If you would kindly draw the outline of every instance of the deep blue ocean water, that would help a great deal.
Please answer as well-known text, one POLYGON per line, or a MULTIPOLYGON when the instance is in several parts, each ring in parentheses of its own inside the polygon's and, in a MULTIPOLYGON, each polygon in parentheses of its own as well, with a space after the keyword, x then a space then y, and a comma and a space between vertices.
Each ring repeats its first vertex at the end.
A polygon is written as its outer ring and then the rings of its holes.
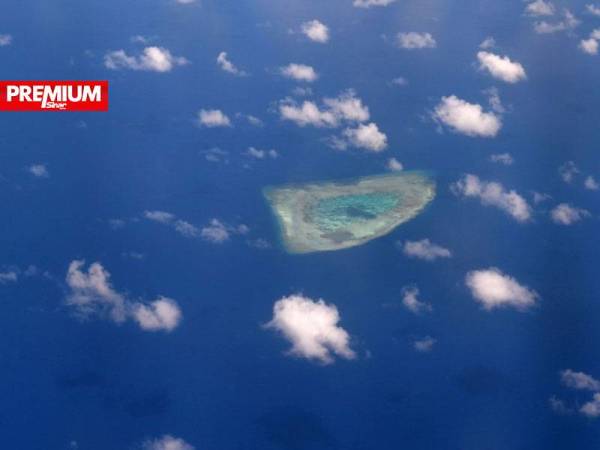
POLYGON ((111 112, 100 114, 1 113, 0 121, 0 268, 35 266, 47 273, 0 285, 0 447, 18 450, 78 448, 88 450, 133 449, 145 439, 166 434, 182 437, 199 450, 293 449, 393 450, 399 449, 522 450, 597 449, 600 445, 600 422, 577 415, 555 415, 547 403, 552 394, 583 404, 589 395, 564 389, 557 373, 567 367, 600 377, 598 193, 561 181, 557 167, 572 159, 584 174, 600 175, 600 89, 600 60, 577 50, 577 45, 600 21, 584 13, 584 1, 565 3, 583 22, 572 34, 536 35, 522 2, 402 0, 382 8, 354 9, 349 1, 206 0, 186 6, 168 0, 139 1, 4 0, 0 31, 13 35, 13 44, 0 49, 0 79, 109 79, 111 112), (337 252, 289 255, 278 246, 277 229, 260 190, 266 185, 363 176, 384 172, 387 158, 394 156, 408 168, 435 172, 439 194, 423 214, 386 236, 362 246, 337 252), (298 85, 276 74, 277 68, 290 62, 311 64, 321 76, 312 86, 315 100, 352 88, 370 109, 372 119, 388 136, 389 148, 380 154, 332 150, 324 140, 331 132, 281 121, 274 106, 298 85), (113 286, 135 298, 151 299, 162 293, 177 300, 185 316, 173 333, 146 333, 130 322, 119 326, 105 319, 77 320, 65 305, 67 265, 73 260, 100 261, 112 275, 113 286), (296 292, 336 304, 359 358, 324 366, 284 355, 289 343, 261 325, 271 320, 273 301, 296 292), (437 130, 428 115, 443 94, 485 104, 483 90, 496 86, 507 110, 499 136, 490 140, 437 130), (497 266, 540 294, 540 304, 524 313, 513 310, 482 311, 463 284, 466 271, 497 266), (531 191, 546 192, 554 199, 536 206, 533 222, 520 225, 500 210, 452 195, 448 186, 466 172, 499 182, 531 199, 531 191), (135 53, 134 35, 142 35, 192 62, 167 73, 107 70, 101 60, 107 51, 123 48, 135 53), (144 210, 164 210, 201 227, 214 217, 230 224, 247 224, 251 232, 220 245, 185 238, 168 228, 141 218, 144 210), (492 35, 502 51, 526 66, 528 81, 509 86, 477 71, 474 60, 480 42, 492 35), (405 258, 395 242, 427 238, 452 250, 454 257, 431 263, 405 258), (549 221, 548 210, 559 201, 589 209, 593 216, 573 226, 560 227, 549 221), (437 49, 414 51, 399 50, 392 42, 398 31, 429 31, 438 41, 437 49), (401 306, 402 288, 413 283, 433 306, 434 313, 415 317, 401 306), (317 18, 330 26, 332 40, 326 45, 312 44, 296 32, 301 22, 317 18), (200 108, 224 110, 234 121, 234 128, 199 128, 193 123, 200 108), (237 78, 220 71, 214 61, 221 50, 251 75, 237 78), (243 154, 249 146, 277 149, 281 157, 256 162, 243 154), (428 334, 438 340, 431 353, 415 353, 411 342, 428 334), (489 162, 490 154, 510 152, 517 162, 509 167, 489 162), (47 165, 51 177, 34 179, 25 169, 36 162, 47 165), (226 162, 207 162, 206 152, 216 147, 228 153, 226 162), (236 112, 261 117, 264 127, 249 126, 236 112), (266 239, 273 248, 253 249, 247 239, 266 239), (406 87, 389 85, 399 75, 409 80, 406 87), (123 219, 124 227, 110 227, 110 219, 123 219), (123 257, 132 252, 143 254, 143 259, 123 257))

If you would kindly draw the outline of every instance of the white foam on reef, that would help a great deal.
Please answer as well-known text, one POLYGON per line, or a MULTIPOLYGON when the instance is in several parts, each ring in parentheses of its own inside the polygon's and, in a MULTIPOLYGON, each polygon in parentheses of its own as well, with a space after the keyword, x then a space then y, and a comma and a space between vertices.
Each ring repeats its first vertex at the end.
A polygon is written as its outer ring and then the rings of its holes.
POLYGON ((419 171, 408 171, 398 173, 364 177, 351 180, 318 182, 265 188, 263 192, 271 207, 279 225, 283 244, 289 253, 307 253, 321 251, 332 251, 360 245, 391 232, 394 228, 418 215, 435 196, 435 182, 429 174, 419 171))

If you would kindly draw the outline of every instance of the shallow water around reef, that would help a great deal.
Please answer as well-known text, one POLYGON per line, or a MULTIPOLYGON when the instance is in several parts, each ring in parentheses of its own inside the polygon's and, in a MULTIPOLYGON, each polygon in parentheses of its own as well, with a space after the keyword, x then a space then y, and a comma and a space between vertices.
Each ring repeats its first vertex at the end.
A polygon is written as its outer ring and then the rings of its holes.
POLYGON ((278 222, 285 247, 291 253, 304 253, 336 250, 360 245, 391 232, 394 228, 418 215, 435 196, 435 183, 431 176, 425 172, 414 171, 358 178, 352 180, 319 182, 266 188, 264 192, 278 222))

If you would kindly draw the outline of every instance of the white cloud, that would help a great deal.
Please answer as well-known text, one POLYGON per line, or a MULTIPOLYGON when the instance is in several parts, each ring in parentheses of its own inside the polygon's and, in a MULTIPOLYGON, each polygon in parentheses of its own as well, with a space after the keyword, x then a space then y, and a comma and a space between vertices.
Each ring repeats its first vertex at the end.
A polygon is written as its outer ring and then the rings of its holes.
POLYGON ((227 53, 223 51, 218 55, 217 60, 217 65, 224 71, 232 74, 238 76, 246 76, 247 74, 246 72, 236 67, 228 58, 227 53))
POLYGON ((399 46, 405 49, 416 49, 431 48, 435 48, 437 45, 436 41, 430 33, 408 32, 400 32, 397 36, 399 46))
POLYGON ((403 296, 402 302, 405 308, 415 314, 420 314, 424 312, 431 312, 433 308, 429 303, 419 300, 418 297, 420 292, 418 288, 414 286, 404 287, 402 292, 403 296))
POLYGON ((126 69, 148 71, 163 72, 170 72, 174 67, 184 65, 190 63, 185 57, 177 57, 172 55, 169 50, 161 47, 151 46, 143 49, 143 53, 138 56, 130 56, 123 50, 112 51, 106 54, 104 58, 104 66, 110 69, 115 70, 126 68, 126 69))
POLYGON ((246 153, 249 156, 258 159, 272 158, 273 159, 277 158, 279 155, 277 151, 273 149, 268 150, 258 149, 254 147, 249 147, 246 153))
POLYGON ((432 351, 433 347, 437 342, 437 340, 429 336, 425 336, 424 338, 416 340, 413 344, 415 351, 425 353, 432 351))
POLYGON ((355 7, 362 8, 366 8, 364 9, 370 8, 374 6, 386 6, 396 1, 397 0, 354 0, 353 5, 355 7))
POLYGON ((391 84, 395 85, 396 86, 406 86, 409 84, 407 79, 403 77, 397 77, 393 79, 392 78, 391 84))
POLYGON ((551 396, 549 399, 549 404, 552 411, 558 414, 571 414, 573 411, 568 407, 564 401, 560 399, 555 396, 551 396))
POLYGON ((468 174, 451 186, 452 191, 457 195, 479 198, 483 205, 488 205, 497 207, 510 215, 518 222, 526 222, 530 220, 531 216, 531 208, 525 199, 514 190, 507 191, 502 184, 495 182, 488 182, 480 179, 476 175, 468 174))
POLYGON ((165 224, 172 222, 176 218, 173 214, 163 211, 150 211, 146 210, 143 214, 146 219, 165 224))
MULTIPOLYGON (((194 447, 183 440, 183 439, 174 437, 170 435, 164 435, 162 437, 144 442, 143 447, 142 445, 143 450, 194 450, 194 447)), ((190 2, 190 0, 177 0, 181 3, 190 2)))
POLYGON ((403 167, 402 163, 395 158, 391 157, 393 158, 388 159, 386 166, 388 170, 393 171, 402 171, 403 167))
POLYGON ((542 0, 537 0, 528 4, 526 8, 526 13, 533 16, 552 16, 555 12, 555 8, 553 4, 549 2, 542 0))
POLYGON ((523 67, 520 63, 511 61, 507 56, 501 56, 485 51, 478 51, 477 56, 480 66, 480 70, 487 70, 493 77, 509 83, 514 83, 526 79, 526 74, 523 67))
POLYGON ((356 97, 356 93, 352 90, 348 90, 341 93, 338 97, 332 98, 323 98, 323 107, 319 107, 314 101, 304 101, 300 106, 293 100, 288 98, 280 102, 279 107, 281 119, 293 121, 300 126, 312 125, 318 127, 337 127, 343 122, 361 122, 369 119, 369 111, 367 107, 363 105, 362 100, 356 97))
POLYGON ((229 240, 231 234, 246 234, 250 231, 247 226, 242 224, 236 227, 228 225, 215 218, 211 219, 206 227, 200 228, 182 219, 177 219, 175 215, 162 211, 145 211, 143 216, 147 219, 170 226, 181 235, 188 238, 199 238, 212 243, 222 243, 229 240))
POLYGON ((465 282, 475 300, 482 304, 484 309, 489 310, 501 307, 513 307, 519 310, 524 310, 534 305, 539 295, 534 291, 525 286, 520 284, 513 278, 504 274, 497 268, 490 268, 486 270, 479 270, 468 272, 465 279, 465 282))
POLYGON ((575 207, 572 206, 566 203, 561 203, 551 210, 551 217, 554 223, 567 226, 575 223, 591 215, 587 210, 575 207))
POLYGON ((36 177, 42 178, 46 178, 49 177, 49 172, 46 166, 42 164, 34 164, 28 168, 29 172, 36 177))
POLYGON ((352 90, 348 90, 341 93, 338 97, 332 98, 325 98, 323 102, 333 114, 341 120, 360 122, 367 121, 370 116, 369 109, 362 102, 360 98, 356 97, 356 93, 352 90))
POLYGON ((181 318, 181 313, 175 301, 161 296, 155 301, 148 303, 130 300, 123 294, 115 290, 110 281, 110 273, 98 262, 91 264, 86 271, 82 269, 86 263, 82 260, 75 260, 70 263, 66 277, 66 281, 70 291, 65 302, 74 308, 81 317, 88 317, 94 315, 107 316, 116 323, 121 323, 130 318, 134 319, 142 329, 149 331, 156 331, 160 330, 171 331, 177 326, 181 318))
POLYGON ((479 46, 479 48, 484 49, 488 49, 493 48, 496 44, 495 39, 492 37, 487 37, 484 41, 483 40, 479 46))
POLYGON ((419 241, 406 241, 403 246, 403 252, 406 256, 420 259, 428 261, 433 261, 439 258, 450 258, 452 255, 449 250, 433 243, 428 239, 423 239, 419 241))
POLYGON ((560 373, 561 381, 565 386, 575 389, 580 390, 587 390, 596 392, 600 390, 600 382, 591 376, 583 372, 576 372, 570 369, 566 369, 568 370, 564 370, 560 373))
POLYGON ((511 154, 507 153, 502 153, 500 154, 492 154, 490 157, 490 161, 494 162, 495 163, 499 163, 505 165, 511 165, 515 162, 511 154))
POLYGON ((591 14, 600 17, 600 6, 597 6, 593 4, 587 4, 586 7, 587 11, 591 14))
POLYGON ((596 393, 591 401, 585 403, 580 409, 580 413, 588 417, 593 418, 600 416, 600 393, 596 393))
POLYGON ((559 174, 563 181, 567 183, 571 183, 574 179, 580 172, 579 170, 573 161, 569 161, 564 164, 560 166, 558 170, 559 174))
POLYGON ((12 36, 9 34, 0 34, 0 47, 7 46, 11 44, 13 40, 12 36))
POLYGON ((180 322, 182 316, 181 311, 176 302, 171 299, 164 297, 160 297, 156 300, 151 302, 147 305, 142 303, 137 303, 132 306, 132 316, 142 329, 150 331, 156 331, 160 330, 171 331, 177 327, 180 322))
POLYGON ((198 113, 198 121, 199 125, 204 126, 209 128, 220 127, 231 127, 231 121, 227 115, 220 110, 209 110, 201 109, 198 113))
POLYGON ((584 187, 589 190, 598 190, 600 189, 600 185, 593 176, 589 176, 585 179, 584 183, 584 187))
POLYGON ((196 2, 198 0, 176 0, 177 3, 182 4, 191 4, 196 2))
POLYGON ((328 305, 322 299, 316 300, 297 294, 282 298, 275 303, 273 309, 273 319, 265 326, 280 332, 292 345, 289 353, 299 357, 316 360, 324 364, 328 364, 334 362, 334 355, 347 359, 355 358, 355 353, 349 346, 350 336, 344 329, 339 326, 340 316, 335 305, 328 305))
POLYGON ((12 270, 4 272, 0 272, 0 284, 5 284, 11 282, 16 282, 18 279, 18 273, 13 270, 12 270))
POLYGON ((564 31, 568 31, 573 29, 579 25, 579 20, 569 11, 565 9, 563 20, 554 23, 550 23, 546 21, 536 22, 534 25, 534 29, 536 33, 541 34, 549 34, 564 31))
POLYGON ((370 151, 377 152, 383 151, 387 146, 387 136, 379 130, 378 126, 374 123, 370 123, 368 124, 360 124, 355 128, 347 128, 343 131, 343 135, 347 143, 353 147, 362 148, 370 151))
POLYGON ((178 219, 173 225, 175 230, 180 234, 185 237, 192 238, 198 237, 201 233, 199 229, 194 225, 184 220, 178 219))
POLYGON ((449 127, 456 132, 472 137, 495 137, 502 125, 500 117, 492 112, 484 112, 481 105, 469 103, 452 95, 448 97, 443 97, 433 112, 433 119, 449 127))
POLYGON ((259 118, 255 116, 251 115, 247 115, 246 118, 250 124, 257 127, 261 127, 265 125, 264 124, 263 121, 259 118))
POLYGON ((280 115, 282 119, 295 122, 297 125, 302 127, 308 125, 319 127, 334 127, 338 125, 338 118, 330 111, 320 109, 317 104, 311 101, 305 101, 299 106, 297 103, 290 99, 286 99, 280 103, 279 108, 280 115))
POLYGON ((313 67, 307 65, 301 64, 292 63, 280 69, 281 74, 288 78, 294 79, 296 81, 313 82, 318 79, 318 75, 313 67))
POLYGON ((598 52, 598 42, 596 39, 590 38, 589 39, 581 40, 579 44, 579 48, 585 53, 592 55, 596 55, 598 52))
POLYGON ((586 40, 581 40, 579 46, 580 49, 584 52, 591 55, 596 55, 598 52, 600 36, 600 28, 591 32, 589 38, 586 40))
POLYGON ((311 40, 319 43, 324 43, 328 42, 329 38, 329 31, 328 27, 324 24, 317 20, 313 20, 302 23, 301 28, 302 32, 311 40))
POLYGON ((127 317, 127 313, 126 300, 124 296, 114 290, 110 282, 110 273, 106 271, 100 263, 96 262, 90 265, 87 272, 81 270, 85 263, 83 260, 75 260, 70 263, 67 274, 66 281, 71 291, 67 298, 67 304, 76 308, 77 312, 85 317, 95 314, 108 314, 110 318, 116 322, 124 322, 127 317))
POLYGON ((534 191, 533 194, 533 200, 535 204, 538 204, 548 200, 552 199, 552 196, 548 195, 550 194, 541 193, 534 191))
POLYGON ((229 240, 230 236, 229 232, 227 228, 222 222, 217 219, 213 218, 208 225, 201 230, 200 235, 203 239, 209 242, 216 243, 222 243, 229 240))

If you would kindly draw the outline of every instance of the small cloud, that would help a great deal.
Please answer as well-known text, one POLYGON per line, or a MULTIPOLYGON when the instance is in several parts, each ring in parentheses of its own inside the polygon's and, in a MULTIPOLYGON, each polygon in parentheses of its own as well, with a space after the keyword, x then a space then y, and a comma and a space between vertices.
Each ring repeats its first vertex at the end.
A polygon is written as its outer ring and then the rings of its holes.
POLYGON ((171 299, 160 296, 157 300, 153 301, 148 304, 136 303, 133 307, 132 315, 134 319, 143 330, 152 331, 156 331, 163 330, 168 332, 173 330, 179 325, 182 316, 181 311, 176 302, 171 299))
MULTIPOLYGON (((197 0, 174 0, 179 4, 191 4, 196 3, 197 0)), ((173 449, 176 450, 178 449, 173 449)))
POLYGON ((480 179, 475 175, 467 174, 459 181, 451 185, 451 189, 454 194, 469 197, 479 198, 482 204, 486 206, 494 206, 502 210, 514 218, 517 222, 528 222, 531 218, 531 208, 525 199, 514 190, 507 191, 502 184, 495 182, 488 182, 480 179))
POLYGON ((329 38, 329 31, 328 27, 324 24, 317 20, 313 20, 302 23, 301 28, 302 32, 311 40, 315 42, 322 43, 328 42, 329 38))
POLYGON ((426 353, 432 351, 434 345, 436 344, 437 340, 433 338, 430 336, 425 336, 424 338, 414 341, 413 346, 416 352, 426 353))
POLYGON ((46 166, 42 164, 34 164, 29 167, 28 170, 33 176, 40 178, 48 178, 50 174, 46 166))
POLYGON ((586 6, 586 10, 591 14, 595 16, 600 17, 600 6, 599 6, 592 4, 587 4, 586 6))
POLYGON ((595 191, 600 189, 600 185, 593 176, 587 176, 584 182, 584 186, 586 189, 595 191))
POLYGON ((423 239, 419 241, 406 241, 403 246, 403 253, 408 257, 421 259, 427 261, 433 261, 439 258, 449 258, 453 255, 448 249, 433 243, 428 239, 423 239))
POLYGON ((561 382, 566 386, 578 390, 587 390, 595 392, 600 391, 600 382, 591 376, 583 372, 576 372, 570 369, 565 369, 560 374, 561 382))
POLYGON ((532 2, 527 5, 525 10, 526 14, 533 16, 550 16, 554 15, 555 11, 555 7, 552 3, 541 0, 537 0, 532 2))
POLYGON ((511 165, 515 162, 511 154, 507 153, 502 153, 500 154, 492 154, 490 157, 490 161, 495 163, 499 163, 505 165, 511 165))
POLYGON ((349 345, 350 341, 350 336, 343 328, 339 326, 340 316, 336 306, 327 304, 322 299, 316 300, 297 294, 282 298, 275 302, 273 309, 273 319, 264 327, 277 330, 292 344, 289 354, 299 357, 317 361, 323 364, 333 364, 335 355, 347 359, 354 359, 356 355, 349 345))
POLYGON ((225 225, 217 219, 212 219, 209 224, 201 229, 200 234, 203 240, 213 243, 222 243, 228 241, 230 237, 229 231, 225 225))
POLYGON ((579 48, 584 52, 591 55, 596 55, 598 52, 600 36, 600 27, 591 32, 589 38, 580 41, 579 48))
POLYGON ((323 104, 320 108, 314 101, 304 101, 300 105, 295 101, 289 98, 280 102, 279 107, 280 117, 284 120, 290 120, 302 127, 308 125, 332 128, 337 127, 343 122, 361 122, 366 121, 370 118, 369 110, 356 95, 353 90, 348 90, 341 93, 338 97, 332 98, 323 98, 323 104))
POLYGON ((568 415, 573 413, 572 409, 568 407, 564 401, 560 399, 555 396, 551 396, 548 401, 551 410, 557 414, 564 415, 568 415))
POLYGON ((386 164, 387 169, 394 172, 401 171, 403 170, 403 166, 402 163, 395 158, 391 157, 393 158, 389 158, 386 164))
POLYGON ((561 203, 551 210, 551 217, 553 222, 557 224, 562 225, 568 226, 580 221, 585 218, 591 216, 590 212, 584 209, 574 207, 566 203, 561 203))
POLYGON ((228 152, 217 147, 212 148, 201 152, 205 157, 206 161, 217 163, 221 162, 228 163, 228 158, 229 152, 228 152))
POLYGON ((353 5, 354 7, 367 9, 373 7, 378 6, 380 7, 387 6, 395 2, 397 0, 354 0, 353 5))
POLYGON ((569 161, 559 167, 558 171, 560 176, 565 183, 571 183, 574 179, 580 172, 579 170, 573 161, 569 161))
MULTIPOLYGON (((183 440, 183 439, 174 437, 170 435, 165 435, 159 438, 145 441, 142 445, 143 450, 194 450, 194 447, 183 440)), ((176 0, 180 3, 191 3, 195 0, 176 0)))
POLYGON ((596 39, 590 38, 589 39, 585 39, 580 41, 579 46, 580 50, 590 55, 596 55, 598 52, 598 42, 596 39))
POLYGON ((480 65, 480 70, 488 71, 493 77, 512 84, 526 79, 526 74, 524 68, 520 63, 511 61, 507 56, 501 56, 485 51, 481 51, 476 54, 480 65))
POLYGON ((379 152, 385 150, 387 146, 387 136, 381 132, 376 124, 372 122, 368 124, 359 124, 354 128, 346 128, 342 134, 344 139, 347 144, 353 147, 360 148, 375 152, 379 152))
POLYGON ((534 25, 534 31, 539 34, 550 34, 558 32, 567 31, 571 30, 575 28, 579 25, 580 21, 568 10, 564 10, 563 16, 563 20, 554 23, 550 23, 546 21, 536 22, 534 25))
POLYGON ((130 56, 123 50, 111 51, 104 56, 104 65, 109 69, 114 70, 125 69, 160 72, 162 73, 171 71, 174 67, 181 66, 188 64, 189 62, 186 58, 173 56, 168 49, 154 46, 144 48, 142 54, 138 56, 130 56))
POLYGON ((121 323, 130 318, 136 321, 143 330, 150 331, 171 331, 178 325, 181 318, 181 313, 175 301, 162 296, 150 303, 138 301, 133 301, 113 288, 110 279, 110 273, 98 262, 91 264, 86 271, 82 269, 86 263, 82 260, 75 260, 70 263, 66 277, 66 281, 70 290, 65 303, 75 309, 78 315, 85 318, 95 315, 105 316, 117 323, 121 323))
POLYGON ((278 157, 279 155, 277 151, 273 149, 267 150, 258 149, 254 147, 249 147, 247 151, 246 150, 246 155, 256 159, 263 159, 270 158, 274 159, 278 157))
POLYGON ((408 32, 402 32, 397 35, 398 44, 401 48, 408 49, 414 49, 435 48, 437 45, 436 41, 430 33, 408 32))
POLYGON ((0 34, 0 47, 9 46, 13 41, 13 37, 9 34, 0 34))
POLYGON ((494 38, 492 37, 487 37, 479 46, 479 48, 484 49, 490 49, 494 47, 495 47, 496 43, 494 38))
POLYGON ((247 122, 254 126, 259 127, 260 127, 264 126, 264 122, 259 118, 255 116, 251 115, 246 115, 247 122))
POLYGON ((171 223, 175 219, 175 215, 164 211, 160 211, 156 210, 154 211, 150 211, 146 210, 143 214, 146 219, 165 224, 171 223))
POLYGON ((580 409, 580 413, 590 418, 597 418, 600 414, 600 392, 593 395, 592 400, 585 403, 580 409))
POLYGON ((403 298, 402 299, 402 303, 405 308, 415 314, 418 315, 425 312, 431 312, 433 309, 431 304, 422 301, 418 298, 420 291, 416 286, 410 286, 408 287, 404 287, 402 291, 403 298))
POLYGON ((534 305, 539 296, 536 292, 523 285, 519 284, 514 278, 504 274, 498 269, 493 267, 486 270, 477 270, 468 272, 465 278, 465 283, 470 290, 474 299, 482 305, 484 309, 489 311, 496 308, 505 307, 513 307, 519 310, 525 310, 534 305))
POLYGON ((226 52, 220 52, 217 58, 217 63, 220 68, 224 71, 237 76, 247 76, 247 73, 237 67, 229 60, 226 52))
POLYGON ((194 225, 184 220, 178 219, 180 220, 175 221, 174 226, 175 231, 176 231, 183 236, 189 238, 193 238, 197 237, 201 235, 201 231, 194 225))
POLYGON ((247 244, 251 247, 263 250, 268 249, 272 247, 270 243, 265 239, 261 238, 260 238, 255 239, 249 240, 248 239, 247 244))
POLYGON ((11 271, 0 272, 0 285, 3 285, 12 282, 17 282, 18 280, 18 275, 17 271, 13 270, 9 270, 11 271))
POLYGON ((307 65, 301 64, 292 63, 284 67, 280 68, 280 71, 283 76, 296 80, 296 81, 313 82, 317 80, 318 76, 313 67, 307 65))
POLYGON ((535 204, 538 204, 552 199, 553 198, 549 194, 541 193, 534 191, 533 194, 533 200, 535 204))
POLYGON ((407 79, 403 77, 395 77, 391 82, 392 85, 399 86, 403 87, 408 85, 409 84, 407 79))
POLYGON ((447 126, 456 132, 471 137, 495 137, 503 125, 499 116, 492 112, 484 112, 481 105, 469 103, 453 95, 446 97, 442 97, 441 101, 436 107, 432 115, 434 120, 447 126))
POLYGON ((221 110, 213 109, 215 110, 209 110, 201 109, 198 113, 198 125, 210 128, 221 127, 232 127, 231 121, 228 116, 224 114, 221 110))

